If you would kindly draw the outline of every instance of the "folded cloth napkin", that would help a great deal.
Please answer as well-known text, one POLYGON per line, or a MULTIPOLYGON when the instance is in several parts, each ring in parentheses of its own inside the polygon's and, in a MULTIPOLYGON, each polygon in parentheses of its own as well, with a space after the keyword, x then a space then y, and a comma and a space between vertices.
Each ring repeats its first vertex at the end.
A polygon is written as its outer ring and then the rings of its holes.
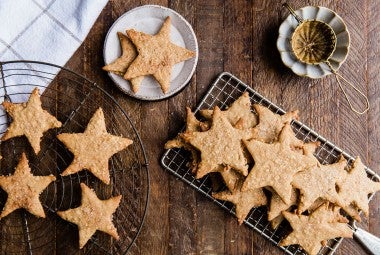
MULTIPOLYGON (((83 41, 108 0, 0 0, 0 62, 15 60, 31 60, 47 62, 62 66, 66 63, 83 41)), ((27 84, 34 84, 38 82, 39 86, 48 86, 49 81, 41 79, 36 80, 36 77, 28 76, 6 77, 6 85, 25 84, 20 86, 10 86, 7 92, 11 94, 11 102, 21 102, 27 100, 33 86, 28 86, 27 84)), ((44 71, 56 74, 60 69, 39 66, 39 68, 45 68, 44 71)), ((4 89, 0 81, 0 103, 4 100, 4 89)), ((0 123, 4 123, 4 111, 1 106, 0 113, 0 123)), ((30 69, 30 66, 25 65, 24 69, 30 69)), ((44 87, 40 87, 41 94, 44 87)), ((1 134, 5 130, 0 130, 1 134)))
POLYGON ((64 65, 83 41, 108 0, 0 0, 0 61, 25 59, 50 62, 59 65, 64 65))

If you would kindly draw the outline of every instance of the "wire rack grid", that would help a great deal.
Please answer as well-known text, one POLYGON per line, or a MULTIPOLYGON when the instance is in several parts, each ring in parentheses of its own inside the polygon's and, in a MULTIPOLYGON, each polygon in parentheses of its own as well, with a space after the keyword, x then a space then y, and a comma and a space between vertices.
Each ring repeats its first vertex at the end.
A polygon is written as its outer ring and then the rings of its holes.
MULTIPOLYGON (((42 107, 63 123, 61 128, 47 131, 42 139, 40 153, 36 156, 24 136, 0 143, 2 158, 1 163, 0 174, 5 175, 13 172, 22 152, 26 152, 33 175, 43 175, 54 174, 57 179, 39 196, 46 213, 46 219, 37 218, 23 210, 17 210, 0 221, 0 254, 125 254, 133 245, 142 227, 146 212, 149 195, 149 178, 147 158, 140 138, 132 122, 125 111, 112 96, 97 85, 79 74, 59 66, 47 63, 27 61, 0 62, 0 89, 1 101, 8 100, 12 102, 25 101, 29 98, 30 93, 36 86, 43 92, 41 96, 42 107), (109 162, 111 181, 110 185, 103 184, 87 171, 63 177, 59 175, 71 163, 73 156, 55 136, 60 133, 76 133, 83 132, 90 118, 100 105, 103 109, 105 117, 107 130, 111 134, 130 138, 134 142, 128 148, 112 156, 109 162), (121 238, 117 241, 99 231, 91 238, 83 249, 79 251, 77 229, 76 225, 64 221, 56 215, 56 211, 79 207, 81 196, 80 185, 81 181, 94 189, 100 199, 106 199, 119 194, 123 196, 119 207, 113 216, 113 221, 121 238)), ((2 108, 0 118, 0 136, 4 133, 10 121, 2 108)), ((0 189, 0 209, 4 206, 7 194, 0 189)))
MULTIPOLYGON (((197 107, 194 112, 196 113, 201 109, 212 109, 216 106, 224 109, 239 97, 248 90, 252 104, 260 104, 281 115, 286 113, 285 111, 264 97, 230 73, 224 72, 219 75, 197 107)), ((161 163, 166 169, 220 206, 232 214, 235 214, 234 207, 230 202, 218 200, 212 197, 212 190, 211 183, 208 176, 198 180, 194 176, 189 168, 190 155, 183 149, 174 148, 166 151, 161 159, 161 163)), ((278 245, 281 240, 291 229, 290 225, 285 221, 279 225, 276 229, 272 229, 270 224, 267 220, 267 207, 259 207, 251 210, 244 222, 247 226, 257 231, 262 235, 288 254, 300 255, 306 253, 297 245, 282 247, 278 245)), ((348 160, 348 164, 352 163, 354 158, 307 126, 298 121, 294 120, 291 124, 297 138, 306 142, 319 141, 320 145, 314 154, 322 164, 330 164, 336 162, 338 158, 342 155, 348 160)), ((337 238, 328 241, 326 247, 325 245, 318 254, 329 255, 333 254, 340 244, 343 238, 337 238)), ((380 177, 373 171, 366 167, 367 175, 373 180, 379 181, 380 177)), ((349 224, 352 226, 353 222, 349 224)))

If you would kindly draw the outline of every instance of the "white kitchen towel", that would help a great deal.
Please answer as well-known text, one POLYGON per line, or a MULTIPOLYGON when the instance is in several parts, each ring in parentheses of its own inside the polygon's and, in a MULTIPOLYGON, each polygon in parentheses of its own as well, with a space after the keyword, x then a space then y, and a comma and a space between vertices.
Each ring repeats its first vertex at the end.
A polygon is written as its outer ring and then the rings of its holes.
MULTIPOLYGON (((87 35, 97 18, 108 1, 109 0, 0 0, 0 62, 16 60, 30 60, 47 62, 63 66, 69 59, 81 44, 87 35)), ((12 102, 22 102, 28 99, 29 94, 34 87, 33 84, 39 84, 41 94, 44 87, 48 85, 50 80, 42 79, 34 76, 31 70, 31 65, 25 65, 26 72, 32 75, 18 76, 10 76, 6 77, 6 86, 9 86, 8 93, 13 94, 11 97, 12 102), (26 84, 19 86, 12 86, 12 85, 26 84)), ((43 66, 39 66, 39 69, 47 72, 56 74, 60 69, 43 66)), ((2 82, 0 82, 0 103, 4 100, 4 90, 2 82)), ((4 123, 4 111, 1 106, 0 111, 0 124, 4 123)), ((0 130, 0 134, 4 132, 4 130, 0 130)), ((4 66, 4 70, 8 67, 4 66)))
POLYGON ((0 0, 0 61, 13 60, 21 60, 23 59, 50 62, 59 65, 64 65, 83 41, 108 0, 0 0))

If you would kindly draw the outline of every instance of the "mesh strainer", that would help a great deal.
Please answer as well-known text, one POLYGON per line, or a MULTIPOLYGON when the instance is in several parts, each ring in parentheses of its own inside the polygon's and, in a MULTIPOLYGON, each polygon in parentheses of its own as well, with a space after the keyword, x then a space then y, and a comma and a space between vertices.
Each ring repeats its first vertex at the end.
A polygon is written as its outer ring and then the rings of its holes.
POLYGON ((334 75, 338 84, 346 99, 352 111, 358 114, 363 114, 368 111, 370 107, 368 97, 354 85, 334 69, 331 64, 330 59, 336 49, 337 36, 331 26, 325 22, 314 19, 312 20, 305 20, 298 16, 294 10, 286 3, 282 5, 288 9, 295 19, 297 20, 298 24, 291 37, 291 46, 293 53, 298 60, 309 65, 317 65, 323 63, 327 64, 330 70, 334 75), (354 107, 344 87, 345 86, 352 89, 365 101, 365 108, 361 110, 354 107))

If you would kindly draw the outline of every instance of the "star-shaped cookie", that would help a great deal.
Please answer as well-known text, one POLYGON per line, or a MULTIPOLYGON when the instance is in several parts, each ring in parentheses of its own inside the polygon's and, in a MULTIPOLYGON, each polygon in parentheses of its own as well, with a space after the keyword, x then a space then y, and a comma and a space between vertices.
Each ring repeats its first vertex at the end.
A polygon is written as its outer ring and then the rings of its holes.
POLYGON ((351 216, 360 222, 360 216, 357 211, 353 210, 349 207, 352 205, 357 208, 362 210, 365 215, 368 216, 369 210, 369 202, 368 195, 375 192, 380 190, 380 182, 375 182, 368 178, 365 168, 360 158, 358 156, 349 172, 345 174, 344 178, 337 183, 339 188, 339 192, 338 193, 341 200, 338 204, 351 216))
MULTIPOLYGON (((296 204, 297 200, 297 196, 295 201, 293 205, 293 196, 291 199, 292 199, 292 203, 289 205, 283 202, 276 192, 273 191, 272 196, 270 202, 270 206, 268 211, 268 221, 270 221, 272 228, 275 229, 283 222, 284 218, 282 214, 283 211, 289 211, 293 208, 291 207, 296 204), (276 215, 277 213, 277 216, 273 216, 276 215), (271 211, 271 216, 270 214, 271 211)), ((295 191, 293 188, 292 192, 295 191)))
POLYGON ((45 213, 39 199, 39 196, 46 187, 52 182, 57 179, 52 175, 46 176, 34 176, 31 172, 25 153, 23 153, 13 175, 5 176, 0 176, 0 186, 3 190, 7 192, 8 196, 6 203, 0 216, 0 219, 3 218, 15 210, 21 208, 23 208, 35 216, 45 218, 45 213))
POLYGON ((339 195, 336 189, 337 183, 341 183, 346 174, 345 168, 348 162, 342 156, 337 163, 324 165, 319 165, 306 171, 300 172, 294 175, 292 183, 292 186, 300 190, 300 202, 298 206, 298 210, 300 213, 308 209, 319 197, 332 203, 337 203, 339 200, 339 195))
POLYGON ((285 246, 293 244, 299 244, 310 255, 314 255, 318 253, 322 246, 322 243, 332 238, 343 237, 352 238, 353 233, 347 223, 348 221, 339 215, 339 208, 329 209, 326 203, 321 206, 309 216, 295 214, 288 212, 283 212, 284 217, 288 220, 293 230, 287 237, 280 242, 279 246, 285 246))
POLYGON ((225 184, 229 191, 233 192, 236 190, 241 188, 241 182, 244 181, 245 178, 241 174, 230 168, 224 171, 220 171, 220 174, 225 184))
MULTIPOLYGON (((290 212, 292 210, 292 206, 296 205, 298 200, 296 200, 293 204, 289 206, 285 204, 282 200, 276 193, 272 193, 273 195, 271 201, 271 206, 270 210, 272 210, 272 202, 276 201, 274 205, 275 206, 276 206, 276 202, 278 202, 279 208, 278 208, 273 211, 274 213, 278 212, 278 216, 275 217, 271 220, 270 220, 272 228, 275 229, 281 224, 284 219, 282 212, 286 211, 290 212), (276 196, 275 200, 273 198, 274 194, 276 196), (280 207, 283 206, 282 208, 280 207)), ((307 209, 309 213, 314 211, 327 201, 324 200, 319 198, 307 209)), ((292 201, 293 203, 293 199, 292 197, 292 201)))
MULTIPOLYGON (((192 161, 189 166, 189 167, 194 174, 197 170, 198 165, 200 156, 199 157, 199 152, 192 146, 184 140, 183 135, 183 133, 180 133, 177 137, 173 139, 166 142, 165 145, 165 149, 178 148, 183 148, 190 152, 191 154, 192 161)), ((186 119, 186 128, 184 133, 198 132, 208 130, 209 128, 209 124, 208 123, 199 121, 189 107, 186 107, 187 116, 186 119)))
POLYGON ((238 185, 238 187, 232 192, 228 190, 212 194, 213 197, 220 200, 228 201, 234 204, 235 206, 236 215, 238 219, 239 224, 242 224, 252 208, 254 208, 268 204, 267 203, 267 199, 262 189, 263 188, 254 189, 245 191, 241 191, 241 187, 243 182, 243 179, 238 185))
POLYGON ((290 203, 285 203, 281 198, 272 188, 268 187, 267 188, 272 194, 269 208, 268 213, 268 221, 272 221, 274 219, 279 216, 282 216, 282 211, 286 211, 287 210, 294 205, 297 205, 298 199, 298 194, 296 190, 297 189, 292 189, 290 203))
MULTIPOLYGON (((122 52, 122 55, 113 62, 103 67, 102 69, 109 72, 112 72, 121 76, 124 76, 128 68, 137 55, 137 51, 135 47, 128 37, 122 33, 117 31, 117 35, 119 39, 122 52)), ((144 78, 144 76, 140 76, 129 80, 131 84, 132 92, 137 93, 139 89, 141 83, 144 78)))
MULTIPOLYGON (((268 213, 268 219, 271 223, 273 229, 277 228, 284 218, 281 211, 288 211, 294 206, 298 204, 299 200, 299 195, 296 189, 293 188, 292 190, 290 203, 285 203, 277 193, 271 188, 267 186, 267 188, 272 194, 269 208, 268 213)), ((319 145, 319 142, 311 142, 305 143, 294 136, 292 137, 288 137, 291 147, 291 149, 298 153, 302 154, 309 157, 315 161, 318 166, 318 161, 313 155, 315 151, 319 145)), ((314 209, 320 206, 324 202, 319 200, 308 209, 312 207, 314 209)))
POLYGON ((108 165, 109 158, 116 153, 128 147, 133 142, 130 139, 112 135, 107 132, 105 122, 104 114, 102 109, 100 107, 94 114, 88 124, 84 133, 60 133, 57 137, 74 155, 73 161, 61 175, 65 176, 76 173, 82 170, 86 169, 92 173, 99 179, 108 185, 110 182, 110 177, 108 165))
MULTIPOLYGON (((185 133, 198 132, 205 131, 204 128, 207 124, 200 121, 196 118, 194 114, 189 107, 186 107, 186 126, 184 134, 185 133)), ((165 149, 186 147, 188 144, 183 138, 183 134, 181 133, 175 138, 166 142, 165 145, 165 149)))
POLYGON ((222 114, 219 108, 215 106, 211 128, 207 131, 203 132, 193 132, 184 134, 184 139, 201 152, 201 160, 196 174, 196 178, 201 178, 208 173, 215 171, 222 166, 227 168, 231 167, 238 171, 245 176, 248 174, 248 169, 247 160, 244 156, 243 150, 241 142, 244 137, 242 134, 241 130, 235 129, 230 123, 222 114))
POLYGON ((172 68, 175 64, 186 60, 195 56, 195 52, 185 49, 170 42, 170 31, 171 21, 170 17, 167 17, 159 32, 154 36, 133 30, 127 30, 127 33, 133 43, 137 47, 138 55, 129 67, 124 76, 125 79, 129 80, 136 77, 150 74, 153 75, 160 85, 163 92, 167 93, 170 86, 172 68))
POLYGON ((117 230, 112 221, 114 213, 118 207, 122 197, 121 195, 105 200, 100 200, 97 196, 95 192, 83 183, 80 184, 82 192, 81 204, 79 207, 63 211, 58 211, 57 214, 62 218, 77 225, 79 232, 79 246, 81 250, 93 235, 98 230, 106 233, 118 240, 119 238, 117 230))
POLYGON ((11 138, 25 135, 29 141, 35 153, 38 154, 40 151, 40 141, 43 133, 52 128, 59 128, 63 124, 45 110, 43 110, 38 88, 35 88, 32 92, 29 99, 27 103, 12 103, 5 101, 2 104, 8 114, 12 117, 12 121, 6 132, 1 139, 3 141, 7 140, 11 138))
POLYGON ((294 134, 289 124, 286 124, 280 134, 279 141, 272 144, 264 143, 254 139, 245 142, 247 148, 254 160, 255 164, 246 179, 241 190, 255 189, 267 186, 269 186, 273 188, 285 203, 290 204, 292 189, 291 182, 294 175, 298 172, 307 170, 317 164, 316 160, 292 150, 290 144, 294 134))
MULTIPOLYGON (((244 92, 236 101, 234 101, 228 109, 221 112, 230 122, 234 126, 237 124, 239 120, 243 120, 243 125, 241 129, 251 128, 257 125, 258 120, 256 115, 251 111, 251 104, 249 94, 248 92, 244 92)), ((207 119, 211 119, 213 111, 211 110, 200 110, 200 114, 207 119)))
POLYGON ((254 104, 253 106, 258 115, 258 120, 259 118, 258 124, 254 127, 253 132, 253 137, 257 140, 268 143, 271 143, 277 140, 279 135, 285 124, 289 123, 294 119, 298 119, 298 111, 294 111, 288 112, 283 115, 276 114, 266 107, 262 106, 258 104, 254 104))

